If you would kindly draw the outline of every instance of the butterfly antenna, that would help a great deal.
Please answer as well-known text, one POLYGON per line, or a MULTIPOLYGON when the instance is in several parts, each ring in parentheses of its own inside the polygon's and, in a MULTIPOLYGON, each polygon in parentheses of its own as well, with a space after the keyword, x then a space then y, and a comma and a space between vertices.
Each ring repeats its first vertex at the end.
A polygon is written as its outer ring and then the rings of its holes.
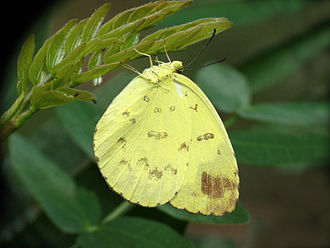
POLYGON ((201 68, 211 65, 224 62, 224 60, 225 62, 227 58, 225 57, 222 58, 222 59, 212 62, 208 64, 204 65, 198 68, 201 68))
POLYGON ((226 57, 225 57, 221 59, 210 63, 199 67, 198 68, 194 68, 186 70, 184 71, 188 71, 197 70, 204 67, 215 64, 224 62, 226 59, 226 57))
POLYGON ((204 46, 199 52, 195 58, 190 61, 191 62, 187 64, 184 68, 186 68, 192 64, 199 58, 202 53, 208 46, 214 37, 215 37, 216 33, 216 29, 214 29, 213 32, 212 36, 210 38, 204 46))

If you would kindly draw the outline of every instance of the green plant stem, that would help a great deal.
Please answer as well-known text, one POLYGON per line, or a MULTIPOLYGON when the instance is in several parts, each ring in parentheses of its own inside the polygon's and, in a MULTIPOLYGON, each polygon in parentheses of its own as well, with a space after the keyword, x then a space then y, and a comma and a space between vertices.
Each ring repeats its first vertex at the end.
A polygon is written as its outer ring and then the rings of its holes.
POLYGON ((32 106, 29 107, 32 93, 32 90, 26 95, 23 94, 19 96, 13 104, 0 118, 0 142, 3 142, 10 134, 16 130, 29 118, 36 112, 39 110, 32 106))
POLYGON ((228 129, 237 121, 238 117, 237 115, 233 115, 229 117, 229 118, 224 121, 224 125, 226 129, 228 129))
POLYGON ((115 219, 124 214, 132 208, 134 207, 134 204, 131 203, 127 201, 124 201, 113 211, 107 216, 103 219, 102 223, 104 224, 109 222, 115 219))

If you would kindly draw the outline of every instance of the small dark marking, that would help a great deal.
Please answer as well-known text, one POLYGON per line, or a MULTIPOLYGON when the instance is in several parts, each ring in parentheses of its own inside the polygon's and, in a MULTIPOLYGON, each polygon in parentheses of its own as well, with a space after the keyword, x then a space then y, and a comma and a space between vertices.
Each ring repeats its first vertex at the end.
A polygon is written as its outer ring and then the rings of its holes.
POLYGON ((120 137, 117 141, 119 143, 126 143, 126 139, 124 137, 120 137))
POLYGON ((159 139, 166 138, 168 136, 167 132, 162 132, 152 131, 152 130, 148 132, 148 136, 151 137, 156 137, 154 138, 159 139))
POLYGON ((213 139, 214 138, 214 134, 210 133, 206 133, 206 134, 198 136, 197 139, 197 141, 206 140, 213 139))
POLYGON ((163 174, 162 171, 159 171, 158 168, 156 168, 152 170, 149 170, 149 175, 150 177, 154 177, 158 179, 159 179, 161 178, 163 174))
POLYGON ((97 128, 95 128, 94 133, 94 135, 97 131, 97 128))
POLYGON ((160 206, 161 204, 162 203, 157 203, 156 206, 160 206))
POLYGON ((95 104, 97 104, 97 101, 93 99, 92 102, 95 104))
POLYGON ((178 78, 177 77, 174 73, 174 78, 178 78))
POLYGON ((124 160, 123 158, 119 163, 121 165, 128 164, 128 161, 124 160))
POLYGON ((129 117, 129 114, 131 114, 127 111, 126 111, 121 114, 124 116, 129 117))
POLYGON ((184 142, 179 146, 178 150, 181 151, 183 151, 184 150, 188 152, 189 150, 189 145, 186 144, 186 142, 184 142))
POLYGON ((219 148, 217 150, 217 154, 220 155, 221 155, 221 152, 219 148))
POLYGON ((95 156, 96 163, 97 162, 99 162, 99 157, 95 156))
POLYGON ((144 101, 147 102, 151 101, 150 100, 145 94, 144 99, 144 101))
POLYGON ((140 166, 144 166, 144 169, 147 169, 149 167, 148 160, 146 157, 142 157, 144 158, 140 158, 137 162, 137 165, 140 166))
POLYGON ((131 118, 133 119, 130 119, 131 124, 135 124, 136 123, 136 119, 135 118, 131 118))
POLYGON ((108 179, 105 175, 104 178, 106 181, 108 179))
POLYGON ((189 166, 189 163, 186 163, 186 166, 189 166))
POLYGON ((154 112, 155 113, 161 113, 161 108, 157 107, 155 107, 154 112))
POLYGON ((198 109, 198 104, 194 104, 196 105, 193 107, 188 107, 196 111, 197 112, 198 112, 197 107, 198 109))
POLYGON ((177 169, 174 168, 170 165, 172 164, 168 164, 165 168, 164 166, 164 171, 169 170, 175 175, 177 174, 177 169))
POLYGON ((171 113, 172 112, 175 110, 175 106, 171 106, 170 109, 171 113))
POLYGON ((79 94, 80 93, 76 93, 75 92, 74 97, 77 97, 79 94))

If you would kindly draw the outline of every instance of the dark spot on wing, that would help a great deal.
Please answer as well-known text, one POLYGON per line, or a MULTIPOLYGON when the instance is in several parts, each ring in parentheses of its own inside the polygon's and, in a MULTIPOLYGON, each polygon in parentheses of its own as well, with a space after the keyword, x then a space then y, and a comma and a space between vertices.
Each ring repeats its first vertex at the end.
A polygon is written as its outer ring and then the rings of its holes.
POLYGON ((154 178, 160 179, 162 177, 163 173, 162 171, 158 170, 158 168, 156 168, 152 170, 149 170, 149 177, 154 178))
POLYGON ((136 123, 136 119, 134 118, 132 118, 128 121, 130 121, 132 125, 136 123))
POLYGON ((157 107, 155 107, 154 112, 155 113, 161 113, 161 108, 157 107))
POLYGON ((96 163, 97 162, 99 162, 99 157, 95 156, 96 163))
POLYGON ((197 137, 197 141, 207 140, 212 139, 214 138, 214 134, 210 133, 206 133, 206 134, 201 135, 197 137))
POLYGON ((150 100, 145 94, 144 99, 144 101, 147 102, 151 101, 150 100))
POLYGON ((179 146, 178 150, 180 151, 184 151, 183 150, 188 152, 189 150, 189 145, 186 144, 186 142, 184 142, 179 146))
POLYGON ((131 114, 127 111, 126 111, 122 113, 123 116, 128 117, 129 117, 129 114, 131 114))
POLYGON ((148 132, 148 137, 156 137, 154 138, 159 139, 166 138, 168 136, 167 132, 160 132, 151 130, 151 131, 148 132))
POLYGON ((197 113, 198 111, 198 104, 194 104, 196 105, 193 107, 188 107, 196 111, 197 113))
POLYGON ((174 168, 170 165, 172 164, 169 164, 165 166, 164 171, 170 170, 168 171, 171 171, 175 176, 177 173, 177 169, 174 168))
POLYGON ((138 160, 136 164, 139 166, 143 166, 145 170, 146 169, 149 167, 148 160, 146 157, 142 157, 144 158, 141 158, 138 160))
POLYGON ((171 106, 170 108, 170 112, 173 112, 175 110, 175 106, 171 106))
POLYGON ((119 165, 127 165, 128 163, 128 161, 123 159, 119 162, 119 165))

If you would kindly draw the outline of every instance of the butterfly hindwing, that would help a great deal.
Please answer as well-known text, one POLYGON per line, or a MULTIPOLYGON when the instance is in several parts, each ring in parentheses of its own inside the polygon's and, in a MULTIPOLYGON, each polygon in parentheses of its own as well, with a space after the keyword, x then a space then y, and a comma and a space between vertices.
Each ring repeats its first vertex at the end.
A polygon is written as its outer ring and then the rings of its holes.
POLYGON ((186 108, 190 111, 192 127, 190 149, 190 156, 188 169, 183 184, 178 193, 170 202, 174 206, 181 209, 185 209, 194 213, 201 213, 207 215, 221 215, 234 210, 238 196, 238 186, 239 182, 237 165, 233 150, 227 134, 219 116, 211 103, 201 90, 189 79, 182 75, 176 74, 175 84, 180 84, 187 104, 186 108))

